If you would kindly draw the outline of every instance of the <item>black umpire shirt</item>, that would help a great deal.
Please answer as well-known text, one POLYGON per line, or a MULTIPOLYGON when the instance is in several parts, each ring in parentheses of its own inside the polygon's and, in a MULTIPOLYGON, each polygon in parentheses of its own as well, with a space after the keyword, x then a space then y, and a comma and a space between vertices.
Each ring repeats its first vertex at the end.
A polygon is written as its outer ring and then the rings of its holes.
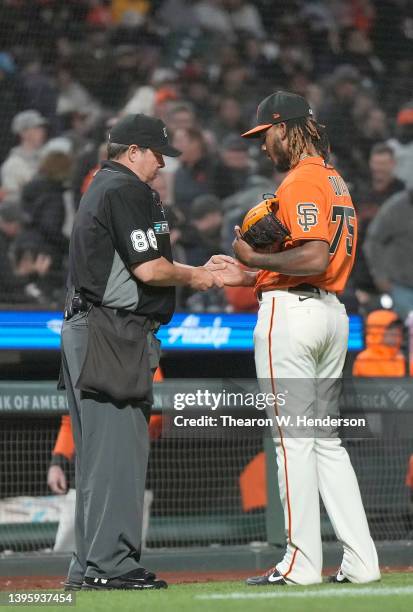
POLYGON ((69 251, 69 280, 76 290, 82 292, 88 301, 115 309, 124 309, 166 323, 171 319, 175 305, 175 287, 154 287, 137 280, 129 270, 134 265, 163 257, 172 263, 172 256, 168 225, 158 194, 126 167, 114 161, 104 163, 81 200, 74 224, 69 251))

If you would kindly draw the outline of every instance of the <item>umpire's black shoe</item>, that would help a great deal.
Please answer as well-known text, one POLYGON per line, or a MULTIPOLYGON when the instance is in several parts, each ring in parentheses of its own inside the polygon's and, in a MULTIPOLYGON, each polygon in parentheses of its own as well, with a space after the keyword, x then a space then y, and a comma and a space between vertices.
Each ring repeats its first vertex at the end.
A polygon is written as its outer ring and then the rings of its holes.
POLYGON ((167 588, 167 584, 165 580, 157 579, 155 574, 143 568, 139 568, 128 573, 114 578, 96 577, 85 577, 82 586, 82 590, 137 590, 158 589, 167 588))
POLYGON ((66 591, 77 591, 81 590, 82 586, 82 582, 75 582, 70 580, 66 580, 63 584, 63 590, 66 591))
POLYGON ((246 584, 252 586, 266 586, 270 585, 275 586, 283 586, 288 584, 282 575, 281 575, 275 567, 269 569, 264 575, 247 578, 246 584))
POLYGON ((328 577, 327 581, 328 583, 332 583, 341 584, 350 583, 350 580, 344 576, 344 575, 340 569, 336 574, 328 577))

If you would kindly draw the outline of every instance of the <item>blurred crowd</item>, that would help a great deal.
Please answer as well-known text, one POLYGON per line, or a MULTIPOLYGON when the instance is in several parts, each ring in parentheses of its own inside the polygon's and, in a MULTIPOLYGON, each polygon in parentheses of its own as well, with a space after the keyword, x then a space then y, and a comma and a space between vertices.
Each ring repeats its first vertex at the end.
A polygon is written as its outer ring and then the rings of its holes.
MULTIPOLYGON (((168 212, 175 260, 201 266, 214 252, 230 252, 234 226, 265 193, 274 193, 283 176, 277 173, 255 144, 239 136, 253 124, 258 101, 278 88, 296 92, 309 98, 318 121, 327 127, 332 149, 331 160, 347 181, 359 215, 360 237, 356 267, 343 298, 350 310, 366 314, 382 306, 393 307, 402 321, 413 308, 413 3, 406 0, 116 0, 3 0, 0 9, 0 246, 3 264, 0 274, 0 300, 4 303, 32 303, 62 306, 68 245, 74 215, 81 197, 106 154, 105 139, 109 128, 121 114, 141 112, 163 118, 175 146, 183 152, 178 161, 171 159, 154 183, 168 212)), ((258 305, 250 289, 227 289, 198 294, 178 293, 178 309, 197 311, 255 311, 258 305)))

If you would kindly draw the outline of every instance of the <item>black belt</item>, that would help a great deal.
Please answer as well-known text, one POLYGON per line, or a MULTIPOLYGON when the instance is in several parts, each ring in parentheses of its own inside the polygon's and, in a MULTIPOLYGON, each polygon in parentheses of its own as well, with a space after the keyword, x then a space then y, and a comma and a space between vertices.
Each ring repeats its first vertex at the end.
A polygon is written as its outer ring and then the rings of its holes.
MULTIPOLYGON (((82 312, 86 312, 90 309, 93 304, 87 300, 83 294, 79 292, 75 292, 70 300, 69 298, 69 304, 65 306, 64 316, 65 320, 69 320, 76 314, 82 312)), ((157 332, 161 324, 158 320, 151 320, 149 330, 153 332, 157 332)), ((120 315, 123 313, 131 315, 130 311, 126 311, 122 309, 115 309, 120 315)))
POLYGON ((288 288, 288 292, 292 292, 293 293, 298 292, 298 293, 302 292, 309 293, 317 295, 320 295, 320 288, 317 287, 310 284, 304 283, 303 283, 296 286, 288 288))
MULTIPOLYGON (((321 295, 321 289, 308 283, 303 283, 296 286, 284 289, 280 289, 293 293, 309 293, 313 295, 321 295)), ((260 290, 258 293, 258 298, 260 301, 264 292, 260 290)), ((331 293, 328 291, 323 289, 327 293, 331 293)))

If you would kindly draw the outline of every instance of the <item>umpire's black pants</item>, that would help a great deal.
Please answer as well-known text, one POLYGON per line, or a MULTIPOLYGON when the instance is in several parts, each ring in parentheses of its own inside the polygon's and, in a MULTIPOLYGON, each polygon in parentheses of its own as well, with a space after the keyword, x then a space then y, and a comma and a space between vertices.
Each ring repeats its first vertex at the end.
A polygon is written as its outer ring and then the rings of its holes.
POLYGON ((63 370, 76 450, 76 501, 75 534, 76 549, 73 554, 68 573, 69 581, 81 582, 85 575, 89 577, 106 576, 110 578, 119 576, 139 567, 144 494, 149 448, 148 426, 145 416, 139 408, 113 402, 107 398, 81 392, 75 387, 86 352, 88 332, 87 313, 77 313, 72 319, 64 322, 62 332, 62 354, 63 370))

